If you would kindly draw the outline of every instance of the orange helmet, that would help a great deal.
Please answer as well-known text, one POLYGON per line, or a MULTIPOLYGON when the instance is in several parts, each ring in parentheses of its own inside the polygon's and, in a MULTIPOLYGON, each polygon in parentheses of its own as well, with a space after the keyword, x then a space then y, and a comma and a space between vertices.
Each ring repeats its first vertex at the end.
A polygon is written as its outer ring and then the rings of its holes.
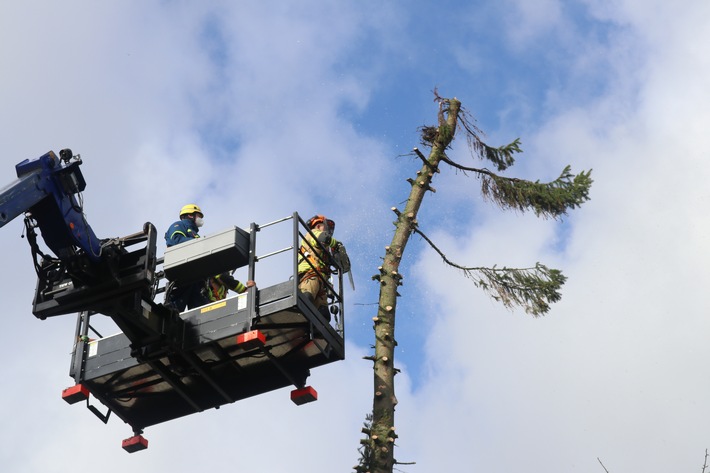
POLYGON ((319 214, 312 217, 307 221, 308 226, 312 229, 319 224, 324 223, 329 227, 332 232, 335 228, 335 221, 328 219, 324 216, 319 214))

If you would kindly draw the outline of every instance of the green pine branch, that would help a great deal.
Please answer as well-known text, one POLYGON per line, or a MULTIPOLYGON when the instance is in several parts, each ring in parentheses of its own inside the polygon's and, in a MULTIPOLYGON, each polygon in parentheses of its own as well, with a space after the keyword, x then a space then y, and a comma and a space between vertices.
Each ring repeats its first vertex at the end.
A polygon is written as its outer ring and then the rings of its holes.
POLYGON ((550 309, 550 304, 557 302, 561 299, 560 290, 566 279, 560 270, 549 268, 538 262, 531 268, 461 268, 466 276, 473 280, 474 284, 483 290, 510 310, 515 306, 523 307, 526 312, 536 317, 546 314, 550 309))
MULTIPOLYGON (((570 166, 565 167, 560 176, 555 180, 548 183, 534 182, 521 179, 500 176, 488 170, 462 166, 445 156, 441 159, 458 170, 476 172, 481 176, 483 196, 497 203, 504 210, 512 209, 522 211, 533 210, 537 216, 557 218, 566 215, 567 211, 579 207, 589 199, 589 190, 593 182, 590 171, 584 171, 576 175, 572 174, 570 166)), ((519 139, 515 139, 512 143, 496 148, 488 145, 480 138, 485 135, 476 125, 475 120, 466 110, 461 109, 458 125, 465 130, 469 146, 473 155, 494 163, 498 171, 504 171, 515 163, 514 155, 522 152, 519 139)))
MULTIPOLYGON (((372 453, 370 441, 366 440, 361 441, 361 446, 357 449, 360 456, 358 464, 352 468, 358 473, 365 473, 371 471, 373 451, 372 453)), ((372 421, 373 417, 372 414, 367 414, 363 425, 362 432, 370 436, 372 425, 372 421)))
POLYGON ((460 114, 459 126, 465 130, 468 144, 472 153, 482 159, 485 159, 495 164, 498 171, 504 171, 515 163, 514 154, 523 152, 520 146, 520 139, 516 138, 512 143, 496 148, 488 145, 481 138, 485 134, 475 125, 475 120, 466 110, 462 108, 460 114))
POLYGON ((417 227, 413 231, 418 234, 440 255, 446 264, 460 270, 480 288, 495 300, 501 302, 506 308, 511 309, 516 306, 521 307, 529 314, 538 317, 550 311, 550 304, 557 302, 561 299, 560 289, 567 279, 559 270, 551 269, 540 263, 531 268, 464 267, 449 260, 441 250, 422 232, 417 227))
POLYGON ((520 139, 516 138, 512 143, 496 148, 489 146, 481 141, 470 144, 473 148, 473 150, 477 152, 486 159, 496 164, 498 170, 502 171, 513 165, 515 161, 513 155, 516 153, 520 153, 523 151, 520 147, 520 139))
POLYGON ((593 181, 591 177, 591 170, 574 175, 569 165, 564 168, 559 177, 553 181, 548 183, 534 182, 521 179, 502 177, 485 170, 478 170, 481 176, 483 196, 497 203, 503 209, 510 209, 522 211, 533 210, 537 216, 557 218, 567 214, 567 210, 577 208, 589 199, 589 190, 593 181))
POLYGON ((560 176, 552 182, 547 183, 535 182, 522 179, 500 176, 488 170, 463 166, 444 156, 442 160, 456 169, 478 173, 481 179, 481 189, 484 197, 494 202, 505 210, 534 211, 537 216, 557 218, 566 215, 567 211, 579 207, 589 199, 589 191, 593 182, 591 175, 591 170, 574 175, 569 165, 564 168, 560 176))

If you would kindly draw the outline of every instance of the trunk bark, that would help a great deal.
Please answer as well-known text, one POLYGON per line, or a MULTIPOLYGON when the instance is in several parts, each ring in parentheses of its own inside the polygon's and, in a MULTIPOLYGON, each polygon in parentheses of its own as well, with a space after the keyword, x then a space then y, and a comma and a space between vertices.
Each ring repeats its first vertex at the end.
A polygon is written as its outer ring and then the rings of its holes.
POLYGON ((444 152, 454 138, 461 103, 455 99, 440 101, 439 125, 431 142, 432 146, 429 156, 415 178, 409 180, 412 185, 411 192, 403 212, 393 209, 398 215, 395 232, 391 244, 387 247, 383 265, 379 268, 380 290, 378 314, 374 317, 375 343, 374 372, 374 388, 372 422, 369 440, 372 456, 371 473, 392 473, 395 462, 394 455, 395 438, 394 413, 397 400, 395 393, 394 378, 395 373, 394 360, 396 342, 395 335, 395 316, 398 293, 397 289, 402 279, 399 270, 401 259, 410 236, 417 223, 416 218, 425 194, 427 190, 435 191, 430 185, 444 152))

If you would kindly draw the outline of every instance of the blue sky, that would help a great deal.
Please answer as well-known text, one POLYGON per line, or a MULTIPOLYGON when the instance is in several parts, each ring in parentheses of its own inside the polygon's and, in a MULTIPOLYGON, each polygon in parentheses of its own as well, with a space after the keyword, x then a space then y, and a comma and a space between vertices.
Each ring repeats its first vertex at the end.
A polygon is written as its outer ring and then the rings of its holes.
MULTIPOLYGON (((295 409, 284 390, 148 429, 149 450, 129 456, 118 446, 131 430, 115 418, 106 427, 85 409, 64 404, 59 393, 72 382, 68 372, 74 317, 38 321, 30 314, 35 279, 19 219, 0 229, 6 328, 2 333, 3 376, 9 386, 0 395, 0 462, 13 472, 65 472, 81 461, 109 472, 226 468, 280 472, 346 470, 356 463, 360 426, 371 405, 371 369, 360 357, 369 354, 377 286, 370 280, 393 233, 391 207, 404 202, 419 161, 404 156, 420 143, 416 129, 437 120, 432 91, 459 98, 494 146, 520 138, 524 152, 507 175, 550 181, 569 163, 574 172, 593 169, 592 201, 559 222, 501 211, 480 198, 479 180, 444 168, 434 181, 437 192, 426 197, 419 220, 422 228, 452 260, 468 265, 528 266, 538 261, 562 269, 569 278, 561 301, 541 320, 499 306, 414 237, 401 267, 405 282, 398 310, 397 459, 418 462, 404 471, 513 471, 602 471, 598 457, 610 471, 690 471, 701 468, 708 440, 708 292, 708 144, 710 62, 706 52, 710 3, 697 1, 559 0, 345 2, 308 0, 299 2, 69 1, 5 1, 0 7, 0 90, 1 186, 14 180, 14 164, 66 146, 83 155, 86 215, 99 237, 133 234, 148 220, 164 230, 184 203, 196 201, 206 210, 205 234, 234 225, 269 222, 296 211, 333 217, 353 259, 356 291, 347 295, 348 359, 313 371, 310 381, 320 393, 320 401, 295 409)), ((460 138, 449 155, 461 163, 477 166, 460 138)))

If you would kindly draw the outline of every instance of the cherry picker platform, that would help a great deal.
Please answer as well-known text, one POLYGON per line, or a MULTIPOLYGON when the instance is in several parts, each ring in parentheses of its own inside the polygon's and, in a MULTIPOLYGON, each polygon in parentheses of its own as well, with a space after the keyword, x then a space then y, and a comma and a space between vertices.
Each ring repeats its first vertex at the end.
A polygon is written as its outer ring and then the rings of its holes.
MULTIPOLYGON (((252 224, 249 233, 236 228, 227 232, 227 242, 234 235, 234 245, 224 245, 225 234, 202 238, 167 250, 164 265, 164 274, 192 278, 215 274, 215 269, 238 266, 243 260, 249 268, 249 278, 254 280, 258 261, 284 252, 290 260, 291 270, 285 281, 264 287, 251 287, 245 293, 183 312, 155 332, 161 335, 155 340, 142 339, 143 345, 138 347, 125 332, 107 337, 92 338, 91 319, 96 315, 86 311, 78 315, 75 346, 70 375, 109 410, 104 414, 92 405, 91 410, 106 422, 111 412, 132 427, 138 437, 146 427, 292 385, 291 401, 300 404, 317 399, 317 392, 305 383, 312 368, 344 359, 344 339, 342 273, 337 273, 335 281, 328 281, 332 313, 337 313, 335 326, 330 324, 307 296, 298 291, 297 263, 300 241, 308 230, 298 213, 289 217, 266 225, 252 224), (288 224, 291 234, 289 245, 281 250, 259 257, 255 253, 257 236, 265 227, 288 224), (205 264, 202 260, 211 258, 223 265, 205 264), (252 250, 243 253, 245 246, 252 250)), ((80 388, 75 387, 67 396, 68 403, 84 399, 72 393, 80 388)), ((149 318, 155 315, 147 308, 140 316, 149 318)))
POLYGON ((292 385, 291 400, 298 405, 317 399, 317 391, 305 384, 312 368, 344 359, 344 331, 343 272, 335 260, 331 261, 333 274, 322 281, 327 287, 330 315, 319 311, 309 297, 298 291, 298 261, 306 250, 301 244, 310 230, 298 213, 263 225, 252 223, 247 230, 235 226, 209 236, 168 248, 162 258, 156 255, 157 230, 148 222, 140 232, 121 238, 98 240, 84 218, 80 195, 86 184, 78 167, 82 161, 68 150, 62 150, 60 159, 52 152, 16 165, 18 181, 0 191, 0 227, 24 211, 26 232, 38 277, 32 313, 40 319, 78 312, 70 371, 75 383, 61 394, 69 404, 85 401, 88 408, 105 423, 112 413, 132 427, 134 436, 124 441, 123 448, 131 453, 148 447, 142 435, 144 428, 292 385), (159 299, 169 282, 186 284, 245 267, 249 278, 258 283, 243 293, 180 313, 165 306, 159 299), (108 318, 119 330, 114 336, 99 335, 94 322, 108 318), (266 245, 279 245, 257 257, 257 244, 267 232, 266 245), (53 254, 44 254, 39 248, 36 227, 53 254))

